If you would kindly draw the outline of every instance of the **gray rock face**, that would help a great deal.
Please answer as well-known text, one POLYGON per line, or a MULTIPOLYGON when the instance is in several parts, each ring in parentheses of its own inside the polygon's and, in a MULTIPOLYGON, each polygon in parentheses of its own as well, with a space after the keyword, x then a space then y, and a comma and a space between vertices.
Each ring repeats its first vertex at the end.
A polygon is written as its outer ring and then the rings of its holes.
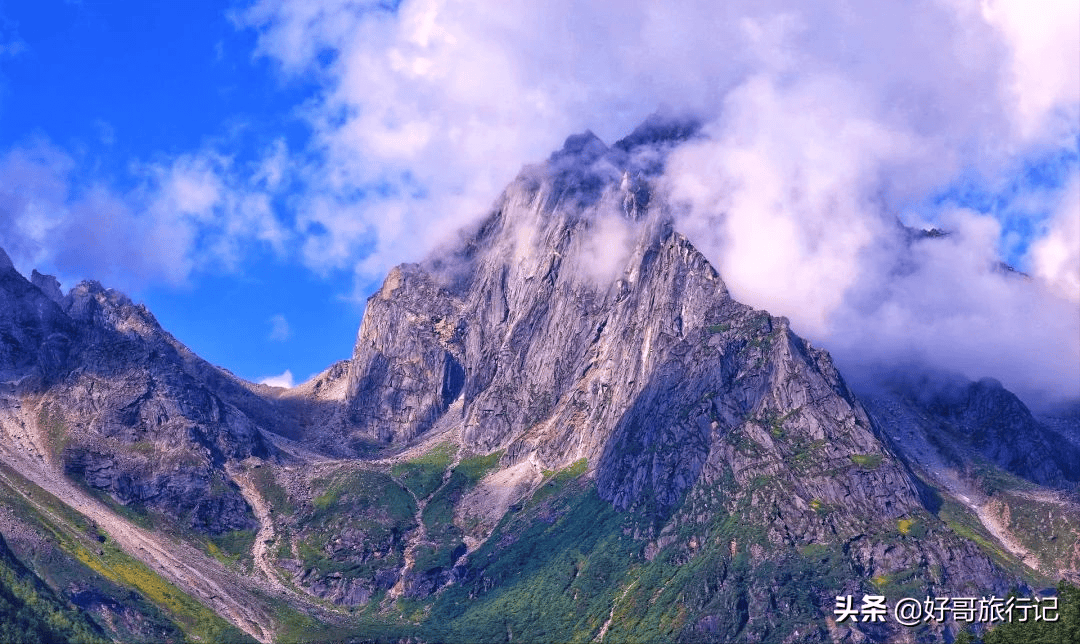
MULTIPOLYGON (((402 266, 392 271, 380 291, 370 299, 351 364, 348 404, 359 434, 385 442, 406 442, 429 428, 456 398, 463 397, 467 439, 483 451, 511 441, 523 428, 551 426, 566 418, 569 396, 601 396, 615 400, 595 411, 611 420, 644 383, 635 381, 605 383, 605 393, 581 391, 586 383, 598 382, 602 375, 645 373, 650 369, 650 349, 629 352, 620 342, 675 333, 683 321, 654 316, 652 297, 680 298, 681 277, 669 269, 681 254, 704 271, 693 277, 707 283, 709 291, 726 292, 714 271, 682 239, 648 212, 642 166, 653 159, 636 160, 632 147, 609 149, 591 134, 574 137, 542 167, 527 168, 502 197, 491 216, 452 250, 421 265, 402 266)), ((601 430, 578 447, 575 458, 598 453, 604 437, 601 430)), ((688 316, 699 316, 706 302, 687 301, 680 305, 688 316)), ((547 456, 555 462, 570 456, 561 447, 547 456)), ((530 448, 523 443, 510 446, 511 459, 530 448)))
POLYGON ((1050 428, 1038 422, 1024 404, 1013 394, 1003 388, 998 381, 985 379, 968 385, 961 390, 937 397, 929 405, 929 409, 949 421, 951 425, 958 429, 966 442, 987 458, 1009 471, 1043 485, 1058 485, 1080 481, 1080 450, 1066 441, 1050 428))
MULTIPOLYGON (((933 422, 935 429, 932 438, 956 464, 981 457, 1007 471, 1040 485, 1069 488, 1080 482, 1080 448, 1067 438, 1068 424, 1063 422, 1057 429, 1035 418, 1023 402, 992 378, 970 383, 963 378, 929 374, 921 376, 895 377, 883 386, 882 391, 867 395, 895 399, 911 406, 933 422)), ((901 433, 906 427, 893 425, 900 422, 888 413, 880 413, 879 421, 889 434, 901 433)))
POLYGON ((60 306, 19 274, 7 260, 7 268, 0 268, 0 371, 10 383, 27 377, 37 383, 41 383, 54 377, 67 359, 76 335, 76 325, 63 311, 60 306))
POLYGON ((61 290, 59 281, 53 275, 44 275, 33 269, 31 275, 31 283, 50 299, 63 307, 64 301, 64 296, 61 290))
POLYGON ((675 508, 709 462, 739 472, 781 473, 790 457, 814 445, 814 458, 840 467, 844 473, 819 482, 802 481, 808 496, 826 503, 859 501, 875 514, 894 517, 919 505, 914 483, 874 436, 870 421, 832 366, 829 357, 798 338, 783 320, 732 301, 720 276, 686 238, 671 229, 664 205, 652 197, 651 182, 662 164, 664 141, 691 135, 693 126, 650 123, 609 149, 590 133, 574 137, 544 165, 526 169, 497 202, 493 213, 457 246, 422 264, 397 267, 369 302, 351 366, 348 402, 359 432, 383 443, 407 442, 426 431, 458 396, 463 397, 465 441, 479 451, 505 448, 504 465, 529 457, 552 469, 584 457, 597 467, 600 493, 622 509, 644 502, 663 515, 675 508), (852 455, 882 462, 870 472, 853 468, 852 455), (750 455, 732 447, 749 442, 761 453, 750 455))
POLYGON ((160 327, 145 307, 133 304, 126 296, 93 282, 83 282, 61 298, 56 279, 35 273, 33 284, 10 268, 0 274, 0 366, 7 374, 11 396, 34 401, 39 410, 39 429, 49 436, 50 447, 66 472, 90 486, 108 492, 120 503, 153 508, 209 534, 254 527, 254 518, 235 484, 224 474, 224 463, 252 456, 269 457, 271 453, 251 418, 226 399, 237 387, 221 386, 225 376, 204 377, 215 369, 196 358, 160 327))
MULTIPOLYGON (((369 301, 351 358, 287 395, 247 384, 199 359, 164 331, 145 308, 93 281, 80 284, 63 297, 54 278, 34 273, 28 282, 0 254, 0 359, 5 395, 30 407, 66 473, 120 502, 172 514, 186 527, 210 534, 255 527, 253 516, 225 466, 250 457, 278 458, 260 431, 271 430, 341 456, 362 457, 374 450, 407 446, 450 427, 461 441, 455 460, 501 450, 500 467, 534 471, 559 496, 564 474, 597 509, 626 518, 612 535, 643 569, 701 565, 679 593, 693 620, 681 632, 688 637, 761 640, 774 637, 788 609, 812 615, 819 625, 789 632, 791 641, 900 637, 896 630, 850 625, 834 634, 820 625, 837 593, 1002 594, 1016 581, 970 542, 954 534, 935 494, 908 468, 885 415, 875 420, 848 388, 826 352, 798 337, 785 319, 739 304, 704 256, 671 226, 671 213, 657 186, 667 150, 697 132, 693 123, 654 118, 610 148, 589 132, 572 138, 543 164, 524 169, 481 223, 424 262, 396 267, 369 301), (814 572, 814 563, 829 562, 827 574, 814 572)), ((357 467, 347 478, 299 477, 281 491, 297 505, 292 517, 274 516, 298 558, 279 560, 303 590, 348 607, 366 604, 387 590, 420 601, 470 579, 489 592, 477 553, 455 544, 420 566, 416 552, 439 553, 434 537, 448 529, 462 535, 464 486, 448 468, 437 491, 418 494, 384 472, 357 467)), ((911 402, 940 422, 956 449, 969 450, 1041 484, 1076 481, 1079 457, 1055 448, 1054 434, 997 384, 984 381, 911 402), (1015 437, 1035 437, 1021 447, 1015 437)), ((538 494, 501 507, 537 522, 485 544, 508 549, 517 537, 541 539, 531 527, 556 524, 567 509, 538 494)), ((288 468, 315 472, 327 463, 296 449, 288 468)), ((499 574, 514 576, 515 558, 499 574)), ((526 476, 519 492, 532 492, 526 476)))
POLYGON ((437 288, 423 271, 413 265, 393 269, 381 291, 370 299, 354 352, 348 387, 350 420, 359 432, 383 443, 406 442, 429 428, 460 394, 464 380, 464 370, 460 361, 463 352, 459 312, 462 304, 452 297, 440 297, 437 288))
MULTIPOLYGON (((398 266, 369 301, 349 370, 348 406, 353 440, 403 446, 434 428, 460 397, 460 424, 466 449, 486 453, 502 448, 504 468, 527 460, 552 471, 586 458, 602 499, 652 521, 633 536, 648 540, 647 559, 667 548, 683 548, 688 561, 708 539, 716 511, 743 517, 763 575, 784 557, 824 544, 842 551, 854 593, 863 579, 917 578, 935 592, 975 588, 1004 592, 1012 580, 970 543, 959 538, 934 515, 933 496, 883 440, 882 432, 847 386, 827 354, 797 336, 785 320, 734 302, 720 276, 687 239, 671 228, 668 208, 654 184, 670 142, 694 135, 692 125, 650 124, 609 148, 589 133, 573 137, 543 165, 526 168, 497 201, 491 214, 461 240, 419 264, 398 266), (920 537, 907 536, 914 525, 920 537)), ((701 633, 711 632, 707 606, 740 587, 733 579, 686 592, 703 593, 701 633)), ((726 634, 767 633, 772 616, 747 609, 745 622, 726 634)), ((764 577, 751 591, 762 606, 779 602, 764 577)), ((411 583, 411 592, 426 592, 422 584, 411 583)))

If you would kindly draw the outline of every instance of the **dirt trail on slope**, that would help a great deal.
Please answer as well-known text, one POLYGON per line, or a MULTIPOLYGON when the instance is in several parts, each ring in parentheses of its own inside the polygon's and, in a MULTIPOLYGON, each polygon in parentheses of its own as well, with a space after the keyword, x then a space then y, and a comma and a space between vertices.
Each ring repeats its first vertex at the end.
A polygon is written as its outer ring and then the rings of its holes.
POLYGON ((612 603, 608 618, 601 628, 593 642, 598 643, 602 642, 613 621, 614 616, 618 603, 623 600, 632 588, 637 585, 637 580, 635 580, 623 590, 623 591, 612 603))
POLYGON ((273 588, 280 593, 294 594, 292 590, 284 585, 276 573, 269 557, 268 546, 276 542, 276 530, 269 508, 251 479, 248 471, 233 467, 230 476, 240 489, 242 495, 251 507, 259 523, 259 528, 253 545, 252 552, 255 567, 262 573, 273 588))
POLYGON ((252 547, 252 554, 255 568, 263 576, 256 580, 263 590, 289 601, 294 607, 301 606, 306 613, 329 623, 340 623, 342 616, 331 611, 317 602, 315 598, 282 581, 273 563, 271 549, 278 541, 277 529, 273 520, 272 509, 260 493, 251 478, 251 470, 233 466, 228 474, 238 486, 244 498, 252 508, 260 525, 252 547))
MULTIPOLYGON (((418 498, 412 490, 396 477, 391 474, 392 479, 406 490, 415 501, 417 508, 415 517, 418 527, 409 538, 409 542, 404 552, 404 558, 405 562, 398 580, 388 592, 388 598, 397 599, 404 593, 406 574, 413 569, 415 562, 415 550, 426 542, 426 528, 423 521, 423 513, 427 504, 427 500, 434 498, 450 479, 455 468, 460 464, 462 449, 456 449, 452 460, 444 470, 441 483, 433 492, 423 499, 418 498)), ((428 441, 425 445, 425 451, 435 444, 428 441)), ((405 459, 399 454, 396 462, 401 462, 405 459)))
POLYGON ((415 514, 415 520, 418 526, 413 532, 403 554, 404 558, 404 563, 397 581, 387 592, 387 597, 392 600, 400 598, 404 594, 406 574, 413 569, 415 562, 415 550, 426 540, 426 531, 423 521, 423 511, 425 507, 412 491, 402 484, 412 497, 417 506, 417 510, 415 514))

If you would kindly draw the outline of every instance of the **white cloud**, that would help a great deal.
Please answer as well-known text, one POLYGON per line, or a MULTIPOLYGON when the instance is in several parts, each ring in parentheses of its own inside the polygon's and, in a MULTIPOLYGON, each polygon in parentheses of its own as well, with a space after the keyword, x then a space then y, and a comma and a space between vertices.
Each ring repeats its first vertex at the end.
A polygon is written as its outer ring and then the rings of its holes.
POLYGON ((1080 176, 1074 175, 1061 195, 1060 203, 1049 223, 1047 232, 1031 248, 1035 274, 1058 291, 1063 296, 1080 305, 1080 176))
POLYGON ((571 258, 575 271, 595 282, 606 286, 621 277, 631 256, 638 231, 635 226, 626 220, 615 207, 601 207, 590 223, 591 227, 581 236, 571 258))
POLYGON ((275 314, 269 320, 271 328, 267 338, 273 341, 282 342, 288 339, 291 335, 290 325, 284 315, 280 314, 275 314))
MULTIPOLYGON (((74 178, 75 160, 47 144, 27 145, 0 158, 0 241, 19 262, 51 258, 63 269, 179 283, 207 267, 235 267, 251 243, 265 244, 281 255, 297 249, 304 264, 319 271, 352 266, 360 284, 402 261, 417 259, 469 220, 481 216, 522 165, 546 157, 569 134, 591 129, 610 143, 663 104, 703 119, 705 137, 674 153, 665 186, 684 207, 679 225, 720 269, 736 297, 791 318, 799 331, 844 347, 843 339, 880 326, 879 357, 914 353, 956 361, 972 371, 1045 389, 1055 377, 1075 389, 1079 322, 1076 307, 1061 307, 1077 290, 1077 187, 1041 189, 1032 203, 1062 203, 1042 226, 1042 204, 1023 214, 1040 234, 1027 257, 1034 279, 1023 283, 986 269, 998 255, 998 215, 946 212, 933 199, 962 176, 994 190, 1009 182, 1024 159, 1057 149, 1075 150, 1080 127, 1080 6, 1073 0, 1047 0, 1035 10, 1021 0, 871 0, 860 2, 769 0, 575 3, 565 0, 494 3, 404 0, 395 12, 375 0, 257 1, 235 19, 258 33, 257 53, 278 62, 284 75, 317 81, 318 91, 297 109, 312 126, 312 140, 301 150, 277 141, 250 168, 212 147, 140 167, 142 182, 130 193, 74 178), (952 222, 956 236, 908 250, 892 224, 898 215, 928 223, 952 222), (294 214, 275 213, 274 198, 287 189, 294 214), (1065 347, 1055 357, 1039 346, 1065 347)), ((596 231, 598 273, 617 263, 622 231, 601 222, 596 231)), ((1009 249, 1022 248, 1024 239, 1004 239, 1009 249)))
POLYGON ((924 145, 915 134, 891 129, 867 114, 856 89, 838 79, 823 78, 779 88, 772 78, 756 77, 729 95, 724 117, 709 130, 710 138, 683 146, 672 155, 667 173, 672 197, 691 206, 678 225, 717 265, 736 298, 773 311, 793 311, 803 333, 825 333, 829 315, 859 276, 860 257, 889 224, 877 212, 881 196, 880 171, 884 164, 904 165, 916 158, 924 145))
MULTIPOLYGON (((482 213, 521 165, 544 157, 569 134, 591 129, 610 142, 663 104, 696 114, 705 122, 705 137, 674 153, 665 186, 683 208, 679 225, 721 270, 733 293, 746 302, 790 317, 803 333, 844 346, 843 337, 858 337, 881 350, 864 357, 900 359, 911 353, 951 360, 976 375, 994 375, 1011 384, 1066 392, 1075 388, 1079 321, 1075 307, 1063 307, 1048 284, 1070 292, 1076 249, 1073 210, 1055 216, 1029 254, 1035 281, 1021 282, 990 270, 998 255, 998 221, 991 215, 946 213, 933 199, 962 177, 996 191, 1009 182, 1024 158, 1058 148, 1075 149, 1080 127, 1080 26, 1075 0, 1051 0, 1037 10, 1018 0, 949 0, 842 2, 810 0, 572 3, 567 0, 492 3, 405 0, 394 14, 378 3, 335 0, 315 4, 262 0, 238 20, 259 32, 259 52, 279 62, 286 74, 321 78, 324 90, 305 108, 316 133, 310 163, 302 172, 312 193, 299 207, 305 247, 308 264, 322 268, 354 265, 361 275, 377 276, 393 263, 420 257, 450 231, 482 213), (894 222, 901 215, 912 221, 955 224, 957 234, 936 246, 907 248, 894 222), (878 325, 882 335, 876 343, 859 333, 878 325), (1023 310, 1045 312, 1049 320, 1022 314, 1023 310), (1056 355, 1039 347, 1063 347, 1056 355)), ((1072 194, 1042 187, 1032 202, 1069 201, 1072 194)), ((1036 225, 1045 208, 1033 208, 1023 216, 1036 225)), ((1023 248, 1024 238, 1004 239, 1009 249, 1023 248)))
MULTIPOLYGON (((919 3, 755 2, 618 3, 522 2, 503 5, 439 0, 405 0, 394 14, 383 3, 349 0, 303 3, 262 0, 237 17, 239 23, 259 30, 258 52, 279 62, 286 74, 322 78, 324 90, 304 109, 315 130, 317 161, 303 169, 312 196, 301 205, 301 228, 326 232, 308 240, 306 258, 318 268, 349 266, 364 256, 361 269, 374 277, 401 260, 419 257, 452 230, 481 214, 522 164, 544 157, 569 134, 591 129, 609 141, 624 134, 664 102, 714 120, 733 102, 731 92, 747 92, 747 79, 769 78, 783 97, 789 84, 832 84, 870 104, 854 112, 880 130, 931 138, 937 146, 919 161, 933 160, 925 170, 916 162, 891 176, 897 192, 916 190, 955 172, 954 162, 992 164, 1013 145, 999 136, 1028 109, 1008 100, 1014 88, 1029 82, 1030 44, 1044 21, 1029 26, 1009 4, 985 9, 951 0, 927 0, 919 3)), ((1053 56, 1055 70, 1044 85, 1077 69, 1068 56, 1053 56)), ((1039 110, 1055 109, 1070 93, 1044 94, 1039 110)), ((1068 29, 1060 28, 1047 50, 1067 41, 1068 29)), ((845 105, 823 96, 818 112, 845 105)))
POLYGON ((231 159, 211 150, 182 155, 167 161, 132 166, 136 186, 126 191, 116 190, 100 177, 86 175, 73 156, 44 139, 38 139, 0 154, 0 243, 22 267, 48 267, 63 274, 100 279, 120 288, 136 289, 154 281, 183 285, 196 270, 235 267, 251 242, 262 242, 282 255, 291 234, 272 211, 261 175, 248 176, 233 166, 231 159))
POLYGON ((258 382, 261 384, 274 387, 291 388, 295 386, 293 374, 287 368, 283 373, 278 375, 267 377, 258 382))
POLYGON ((1001 269, 994 249, 1001 230, 993 217, 956 209, 943 215, 943 225, 952 232, 948 237, 914 242, 909 252, 903 244, 861 264, 866 271, 843 305, 836 308, 824 343, 844 363, 857 371, 881 369, 883 365, 913 362, 964 374, 970 378, 993 376, 1031 402, 1063 396, 1080 396, 1080 311, 1075 303, 1056 295, 1043 281, 1026 278, 1001 269))
POLYGON ((1010 73, 1009 98, 1015 108, 1014 121, 1024 137, 1044 136, 1048 133, 1070 135, 1075 133, 1075 125, 1080 116, 1080 5, 1076 0, 1042 0, 1035 5, 1023 0, 982 0, 980 6, 983 17, 1001 33, 1010 51, 1009 69, 1010 73))

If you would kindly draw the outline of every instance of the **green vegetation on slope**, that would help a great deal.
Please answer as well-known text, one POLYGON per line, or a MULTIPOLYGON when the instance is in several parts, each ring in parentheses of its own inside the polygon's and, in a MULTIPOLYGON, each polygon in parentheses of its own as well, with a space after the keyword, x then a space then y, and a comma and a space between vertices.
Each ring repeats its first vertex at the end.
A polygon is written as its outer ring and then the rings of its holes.
POLYGON ((421 629, 421 639, 450 642, 592 642, 606 626, 604 642, 721 641, 744 638, 751 592, 772 594, 766 600, 777 606, 766 632, 751 634, 750 639, 780 640, 820 617, 824 599, 853 574, 846 558, 838 549, 817 545, 751 562, 748 545, 765 541, 760 530, 739 516, 719 510, 710 514, 706 524, 675 531, 668 545, 650 553, 648 542, 632 536, 648 527, 635 513, 619 512, 599 497, 593 484, 581 476, 585 469, 576 464, 552 476, 521 509, 507 515, 483 546, 470 555, 461 579, 438 594, 421 629))
POLYGON ((416 504, 409 493, 385 473, 365 470, 350 470, 313 482, 313 486, 322 490, 312 501, 312 507, 301 515, 295 527, 298 537, 297 548, 305 568, 314 569, 320 577, 338 572, 353 577, 366 576, 377 570, 401 565, 404 548, 402 536, 415 526, 416 504))
POLYGON ((4 540, 0 536, 0 642, 40 643, 64 642, 75 644, 103 644, 109 640, 98 626, 82 612, 62 601, 37 577, 16 559, 4 540))
POLYGON ((428 622, 431 639, 466 642, 514 641, 580 641, 592 638, 606 619, 611 597, 634 554, 634 542, 621 534, 622 520, 610 505, 599 498, 591 486, 581 486, 570 496, 537 508, 540 516, 505 520, 483 547, 470 557, 469 578, 446 589, 434 605, 428 622))
POLYGON ((424 499, 431 495, 442 483, 445 471, 452 461, 457 449, 455 444, 448 442, 444 442, 417 458, 394 466, 391 471, 392 475, 404 485, 419 499, 424 499))
POLYGON ((475 456, 461 460, 451 472, 445 483, 435 491, 425 506, 422 515, 427 538, 433 545, 418 547, 415 553, 414 569, 421 572, 430 571, 439 568, 448 569, 465 550, 463 531, 453 523, 454 509, 466 492, 497 466, 503 452, 499 451, 488 455, 475 456))
POLYGON ((0 465, 0 502, 12 508, 21 519, 33 527, 36 532, 49 538, 61 551, 97 576, 133 592, 162 611, 192 639, 204 642, 254 642, 251 638, 192 597, 164 579, 140 561, 130 556, 109 540, 86 518, 49 493, 5 465, 0 465))
POLYGON ((261 496, 268 504, 271 512, 287 516, 291 515, 296 511, 286 491, 277 481, 272 468, 268 465, 261 465, 251 470, 251 480, 261 496))
POLYGON ((46 444, 46 448, 55 456, 61 454, 70 441, 68 428, 62 414, 59 410, 53 410, 49 404, 43 404, 38 413, 38 426, 44 430, 43 434, 46 444))
POLYGON ((1080 641, 1080 589, 1063 581, 1058 584, 1058 621, 1041 621, 1029 620, 1025 622, 1015 621, 1001 624, 992 628, 981 638, 972 635, 970 631, 961 632, 955 641, 959 644, 1074 644, 1080 641))
POLYGON ((1026 579, 1039 586, 1053 582, 1026 566, 1011 553, 1001 547, 996 539, 989 533, 975 514, 966 507, 948 498, 944 498, 936 515, 958 536, 974 543, 998 565, 1021 578, 1026 579))

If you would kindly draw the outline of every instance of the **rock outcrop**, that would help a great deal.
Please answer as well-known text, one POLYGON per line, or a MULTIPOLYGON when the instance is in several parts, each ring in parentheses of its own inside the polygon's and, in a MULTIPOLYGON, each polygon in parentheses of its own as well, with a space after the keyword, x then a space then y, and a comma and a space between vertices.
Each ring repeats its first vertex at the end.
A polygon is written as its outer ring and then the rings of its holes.
MULTIPOLYGON (((1004 470, 1035 484, 1068 489, 1080 478, 1080 451, 1058 431, 1075 432, 1075 411, 1063 412, 1049 427, 994 381, 933 388, 917 382, 862 400, 852 392, 826 352, 798 336, 787 320, 734 301, 721 276, 679 230, 659 182, 668 151, 697 132, 695 123, 655 117, 611 147, 590 133, 573 136, 544 163, 525 168, 480 222, 420 263, 397 266, 369 301, 351 357, 291 391, 249 384, 199 359, 160 327, 148 310, 95 282, 83 282, 64 295, 50 275, 20 276, 0 250, 0 393, 6 428, 25 427, 66 474, 124 506, 173 515, 183 529, 211 535, 256 527, 247 494, 263 522, 251 557, 275 587, 353 608, 378 621, 398 598, 416 602, 415 618, 387 621, 384 639, 436 641, 490 637, 489 625, 570 639, 681 640, 883 641, 902 637, 896 625, 829 622, 836 595, 938 596, 998 594, 1025 582, 1023 546, 999 548, 1009 535, 983 523, 989 507, 951 466, 1004 470), (557 628, 539 627, 558 603, 557 628), (476 511, 487 499, 498 511, 476 511), (560 595, 551 607, 537 597, 560 595)), ((1027 488, 993 498, 998 515, 1029 496, 1056 513, 1072 501, 1027 488)), ((953 625, 935 624, 913 631, 917 640, 949 639, 953 625)))
POLYGON ((740 472, 780 473, 787 458, 814 445, 814 461, 847 467, 807 495, 827 503, 865 501, 863 512, 894 516, 919 505, 915 484, 875 437, 869 420, 825 354, 793 334, 786 321, 732 301, 721 277, 687 239, 671 228, 667 206, 652 194, 666 147, 694 132, 692 124, 651 122, 610 148, 590 133, 573 137, 542 166, 527 168, 501 197, 490 215, 458 245, 419 264, 396 267, 369 302, 351 365, 348 403, 358 434, 385 443, 405 443, 425 433, 459 395, 463 399, 465 443, 478 452, 505 449, 504 466, 530 457, 552 470, 584 457, 597 469, 600 493, 621 509, 647 502, 663 515, 676 507, 710 460, 740 472), (741 458, 731 445, 749 441, 771 455, 771 465, 761 467, 761 455, 741 458), (851 468, 853 456, 882 462, 873 471, 851 468))
MULTIPOLYGON (((1064 422, 1055 428, 1037 419, 1023 402, 995 380, 989 378, 971 382, 959 376, 911 373, 892 377, 867 395, 868 399, 904 404, 916 411, 934 427, 926 432, 949 459, 957 465, 981 459, 1015 475, 1041 485, 1063 488, 1075 487, 1080 480, 1080 448, 1068 438, 1069 424, 1064 422)), ((893 426, 898 422, 893 414, 881 413, 879 419, 888 434, 897 433, 906 428, 893 426)))
POLYGON ((41 442, 67 473, 87 485, 107 493, 122 505, 153 509, 177 519, 183 526, 211 534, 255 527, 250 509, 225 471, 224 464, 251 456, 270 457, 271 449, 250 417, 227 399, 241 396, 239 386, 223 387, 224 374, 208 380, 206 374, 218 371, 195 357, 161 327, 146 308, 95 282, 83 282, 63 296, 54 277, 32 273, 33 282, 26 280, 9 263, 0 272, 0 367, 5 375, 6 396, 36 410, 32 418, 41 442))

